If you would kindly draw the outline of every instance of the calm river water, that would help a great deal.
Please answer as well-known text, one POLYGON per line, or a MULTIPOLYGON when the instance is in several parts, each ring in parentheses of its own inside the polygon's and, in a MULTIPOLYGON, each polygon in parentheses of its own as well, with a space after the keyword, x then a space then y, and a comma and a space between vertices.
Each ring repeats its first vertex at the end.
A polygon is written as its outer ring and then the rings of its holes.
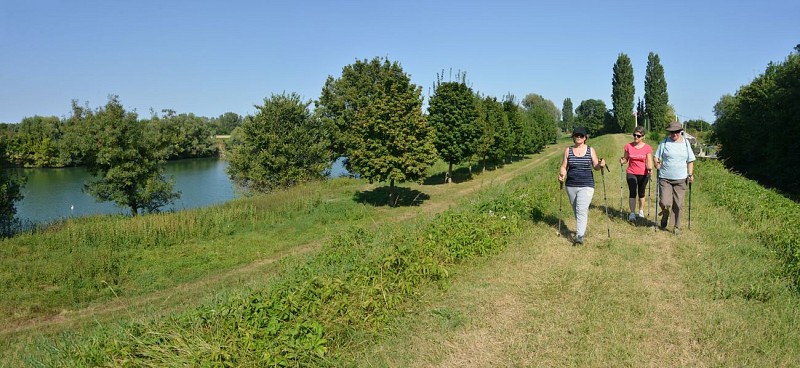
MULTIPOLYGON (((27 177, 27 183, 23 189, 24 199, 16 204, 18 218, 24 222, 45 223, 71 216, 84 216, 96 214, 130 214, 129 209, 117 207, 111 202, 97 202, 88 194, 82 192, 83 184, 92 178, 83 167, 76 168, 44 169, 17 169, 18 173, 27 177)), ((162 211, 178 210, 208 206, 228 201, 236 196, 235 187, 225 172, 229 162, 213 158, 167 161, 165 173, 167 178, 174 177, 176 190, 181 192, 181 197, 171 206, 162 208, 162 211)), ((342 158, 334 162, 330 171, 332 177, 347 175, 342 158)))
MULTIPOLYGON (((130 210, 120 208, 109 202, 98 203, 88 194, 82 192, 83 184, 92 178, 84 168, 41 169, 18 169, 19 173, 27 177, 27 183, 23 189, 25 198, 16 204, 18 218, 24 221, 43 223, 70 216, 83 216, 95 214, 129 214, 130 210)), ((234 186, 226 174, 227 161, 211 158, 171 161, 166 164, 166 177, 174 177, 176 190, 181 192, 181 197, 171 206, 162 208, 163 211, 176 210, 207 206, 227 201, 235 197, 234 186)))

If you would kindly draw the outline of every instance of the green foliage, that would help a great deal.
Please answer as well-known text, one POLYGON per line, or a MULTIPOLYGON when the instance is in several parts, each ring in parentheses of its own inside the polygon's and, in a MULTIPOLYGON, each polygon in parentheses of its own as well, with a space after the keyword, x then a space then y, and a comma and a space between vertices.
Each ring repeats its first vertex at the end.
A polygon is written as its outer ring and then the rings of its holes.
POLYGON ((498 199, 488 198, 409 226, 392 229, 393 225, 370 232, 357 226, 338 235, 307 264, 291 271, 267 289, 259 289, 151 322, 128 322, 116 329, 104 329, 93 334, 55 343, 50 355, 42 359, 69 365, 113 365, 119 362, 134 366, 318 366, 333 365, 341 351, 349 350, 353 333, 371 333, 385 328, 393 318, 404 310, 404 304, 414 300, 425 284, 446 283, 454 265, 476 257, 494 254, 504 249, 510 236, 520 231, 521 218, 527 210, 509 202, 519 199, 513 194, 498 199))
POLYGON ((160 140, 159 147, 164 147, 166 150, 166 155, 167 159, 179 159, 215 156, 217 152, 213 137, 212 127, 205 118, 198 117, 193 114, 176 114, 171 110, 165 110, 166 114, 162 119, 154 115, 148 123, 154 125, 154 129, 160 140))
POLYGON ((791 280, 796 290, 800 290, 800 205, 795 202, 738 175, 728 172, 718 161, 700 161, 695 170, 702 173, 702 188, 698 187, 714 199, 715 203, 728 209, 735 215, 737 219, 757 234, 762 242, 779 256, 783 261, 786 273, 791 280))
POLYGON ((795 184, 800 182, 800 163, 793 159, 797 146, 797 137, 800 133, 800 88, 800 55, 792 52, 783 63, 770 63, 764 73, 755 78, 750 84, 741 87, 734 96, 724 95, 715 106, 716 121, 714 125, 714 137, 721 145, 719 156, 732 168, 767 185, 779 188, 797 196, 800 192, 795 184))
POLYGON ((665 76, 663 67, 657 54, 650 52, 648 56, 648 61, 646 69, 644 88, 645 90, 645 104, 647 120, 650 125, 646 130, 653 131, 663 131, 672 120, 672 116, 668 114, 668 107, 669 101, 665 76))
POLYGON ((634 108, 634 97, 635 93, 633 67, 630 59, 625 53, 620 53, 616 62, 613 67, 612 90, 612 107, 615 123, 613 132, 631 132, 635 127, 634 115, 632 115, 634 108))
POLYGON ((219 135, 230 135, 235 128, 239 127, 243 123, 244 119, 243 117, 233 112, 226 112, 218 117, 210 119, 210 123, 214 134, 219 135))
POLYGON ((5 137, 1 137, 0 140, 0 237, 4 237, 12 235, 19 226, 16 216, 16 208, 15 204, 23 199, 23 195, 21 190, 25 183, 25 178, 14 175, 7 167, 5 148, 6 146, 5 137))
POLYGON ((452 166, 459 164, 471 158, 474 153, 481 132, 479 125, 475 123, 478 118, 478 109, 475 102, 474 93, 471 88, 467 86, 465 81, 442 82, 438 78, 433 95, 430 99, 428 110, 428 122, 435 132, 435 146, 440 158, 449 164, 446 179, 448 183, 452 177, 452 166))
POLYGON ((511 136, 513 140, 510 153, 513 155, 523 155, 529 151, 529 143, 533 138, 533 129, 526 129, 526 121, 520 107, 517 103, 514 96, 509 94, 504 99, 502 104, 511 130, 511 136))
POLYGON ((321 119, 331 129, 334 140, 332 146, 334 153, 347 157, 346 168, 371 182, 389 182, 393 196, 395 182, 420 181, 426 177, 426 171, 435 161, 437 156, 434 144, 434 131, 428 124, 422 111, 421 87, 411 83, 410 78, 402 69, 399 63, 376 57, 370 61, 361 59, 343 68, 342 75, 338 80, 328 77, 317 105, 321 119))
POLYGON ((570 98, 566 98, 563 102, 562 113, 562 122, 561 127, 562 131, 567 132, 571 132, 575 125, 575 118, 573 104, 570 98))
POLYGON ((285 188, 309 181, 322 179, 324 170, 334 158, 328 149, 329 143, 324 127, 318 119, 312 119, 308 107, 311 102, 303 102, 297 93, 288 94, 274 95, 264 100, 264 104, 258 107, 256 115, 245 120, 231 141, 227 157, 230 163, 228 170, 230 177, 242 187, 261 192, 268 192, 276 189, 285 188))
POLYGON ((161 207, 171 203, 181 195, 172 191, 173 183, 166 180, 163 175, 165 150, 159 146, 156 135, 145 121, 139 121, 136 114, 125 111, 117 96, 110 96, 107 105, 94 111, 78 107, 73 101, 73 114, 70 119, 85 135, 79 142, 79 151, 88 171, 98 178, 86 184, 85 189, 99 201, 111 201, 121 207, 128 207, 134 217, 141 210, 148 212, 155 212, 161 207))
POLYGON ((502 103, 498 101, 495 97, 487 96, 483 102, 486 114, 485 117, 486 124, 491 127, 492 142, 487 152, 486 158, 491 161, 502 163, 506 158, 510 156, 514 147, 514 138, 512 135, 512 128, 505 113, 502 103))
POLYGON ((591 135, 597 135, 603 130, 606 112, 606 104, 601 100, 595 99, 583 100, 576 109, 576 125, 585 127, 587 131, 591 135))
POLYGON ((711 130, 711 124, 703 120, 698 119, 696 120, 689 120, 684 122, 684 125, 687 131, 693 134, 697 132, 707 132, 711 130))

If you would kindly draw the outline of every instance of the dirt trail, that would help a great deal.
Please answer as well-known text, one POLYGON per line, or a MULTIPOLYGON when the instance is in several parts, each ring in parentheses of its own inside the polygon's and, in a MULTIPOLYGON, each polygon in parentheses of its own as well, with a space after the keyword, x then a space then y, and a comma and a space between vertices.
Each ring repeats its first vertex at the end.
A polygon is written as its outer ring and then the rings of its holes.
MULTIPOLYGON (((695 366, 704 364, 698 358, 702 349, 693 332, 698 322, 697 301, 688 295, 679 252, 681 242, 698 242, 694 234, 687 232, 678 237, 642 224, 635 225, 618 218, 610 220, 605 216, 602 187, 598 187, 593 200, 586 246, 572 246, 566 238, 556 236, 551 226, 539 223, 527 230, 523 239, 511 245, 506 252, 463 274, 453 288, 432 301, 429 310, 447 310, 454 314, 463 313, 464 325, 457 328, 444 328, 433 316, 423 314, 410 332, 399 337, 409 341, 388 343, 405 351, 415 351, 413 355, 383 350, 377 361, 390 366, 477 367, 518 366, 604 366, 608 364, 632 366, 695 366), (613 236, 608 239, 607 226, 613 236)), ((620 196, 618 177, 606 174, 608 206, 618 208, 620 196)), ((565 225, 574 231, 574 217, 565 214, 565 225)), ((620 135, 615 138, 615 145, 622 146, 625 138, 620 135)))
MULTIPOLYGON (((60 314, 8 324, 0 327, 0 337, 7 336, 31 330, 54 330, 78 325, 89 321, 131 317, 144 310, 157 310, 159 315, 189 307, 203 297, 209 297, 224 284, 262 277, 270 265, 286 257, 310 253, 318 250, 326 239, 320 239, 313 242, 300 245, 271 257, 262 259, 210 276, 145 295, 117 298, 109 302, 97 303, 78 310, 64 310, 60 314), (175 306, 174 300, 188 300, 180 306, 175 306)), ((393 209, 403 213, 399 216, 388 217, 388 221, 401 221, 412 218, 421 212, 432 214, 444 211, 459 199, 476 191, 487 185, 502 185, 518 175, 540 164, 558 151, 552 146, 542 154, 538 154, 532 159, 507 165, 503 168, 478 175, 472 180, 455 184, 425 185, 417 188, 432 197, 417 208, 393 209)))

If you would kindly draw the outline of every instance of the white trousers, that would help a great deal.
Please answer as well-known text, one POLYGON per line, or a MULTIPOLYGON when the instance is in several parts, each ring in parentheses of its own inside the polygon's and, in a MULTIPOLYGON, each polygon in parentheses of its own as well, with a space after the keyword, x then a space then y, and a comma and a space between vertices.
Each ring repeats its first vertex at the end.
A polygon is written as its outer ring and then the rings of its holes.
POLYGON ((588 222, 588 212, 595 188, 589 187, 567 187, 566 189, 569 200, 576 218, 576 236, 584 236, 588 222))

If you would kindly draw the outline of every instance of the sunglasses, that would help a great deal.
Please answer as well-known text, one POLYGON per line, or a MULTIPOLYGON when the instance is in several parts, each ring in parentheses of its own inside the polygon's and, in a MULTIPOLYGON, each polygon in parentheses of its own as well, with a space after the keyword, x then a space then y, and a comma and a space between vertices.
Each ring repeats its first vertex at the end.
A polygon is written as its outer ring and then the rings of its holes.
POLYGON ((575 134, 574 136, 573 134, 573 138, 585 138, 585 135, 579 134, 575 134))
POLYGON ((633 134, 633 137, 640 138, 644 136, 645 135, 637 134, 633 134))

